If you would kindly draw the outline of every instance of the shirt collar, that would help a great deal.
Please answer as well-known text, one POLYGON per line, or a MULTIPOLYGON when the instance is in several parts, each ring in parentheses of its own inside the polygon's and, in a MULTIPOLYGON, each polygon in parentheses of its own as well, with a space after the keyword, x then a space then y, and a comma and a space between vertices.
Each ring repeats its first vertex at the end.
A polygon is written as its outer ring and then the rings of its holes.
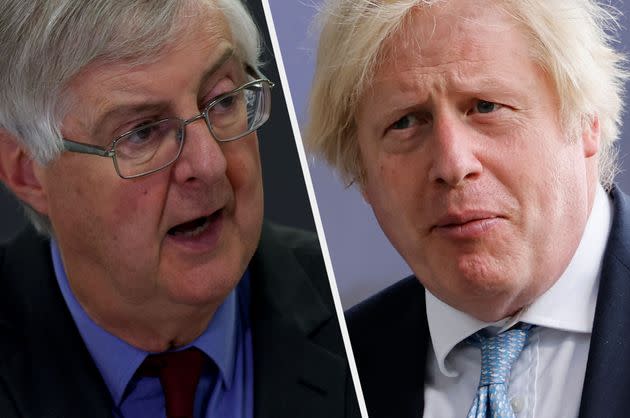
MULTIPOLYGON (((87 314, 72 292, 70 288, 58 246, 55 240, 51 240, 51 251, 56 278, 66 303, 82 337, 113 398, 114 404, 119 405, 122 400, 126 387, 137 369, 149 353, 136 348, 98 326, 87 314)), ((239 298, 248 293, 249 275, 247 270, 237 288, 231 291, 217 310, 205 331, 193 342, 182 349, 194 346, 202 351, 212 359, 218 367, 222 382, 229 390, 233 381, 237 333, 237 329, 242 320, 239 308, 239 298)))
POLYGON ((529 306, 514 316, 492 323, 483 322, 446 304, 426 290, 426 306, 428 323, 433 347, 440 370, 446 376, 454 377, 458 374, 450 369, 447 356, 457 344, 481 329, 494 326, 502 331, 521 321, 540 326, 573 332, 590 333, 592 329, 602 261, 612 222, 612 203, 603 188, 598 185, 592 210, 587 221, 579 246, 566 269, 555 284, 529 306))

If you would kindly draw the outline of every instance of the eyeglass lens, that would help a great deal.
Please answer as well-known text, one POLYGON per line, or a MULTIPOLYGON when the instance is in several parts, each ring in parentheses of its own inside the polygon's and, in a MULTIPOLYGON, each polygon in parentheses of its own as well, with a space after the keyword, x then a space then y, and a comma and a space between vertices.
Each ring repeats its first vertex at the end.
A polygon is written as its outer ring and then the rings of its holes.
MULTIPOLYGON (((114 146, 116 167, 120 175, 124 177, 136 177, 162 168, 174 162, 178 157, 182 148, 185 129, 184 120, 169 118, 145 125, 131 131, 117 140, 114 146)), ((209 104, 203 113, 211 133, 217 141, 228 141, 240 138, 258 128, 268 119, 270 107, 270 88, 267 83, 261 81, 226 95, 209 104)))

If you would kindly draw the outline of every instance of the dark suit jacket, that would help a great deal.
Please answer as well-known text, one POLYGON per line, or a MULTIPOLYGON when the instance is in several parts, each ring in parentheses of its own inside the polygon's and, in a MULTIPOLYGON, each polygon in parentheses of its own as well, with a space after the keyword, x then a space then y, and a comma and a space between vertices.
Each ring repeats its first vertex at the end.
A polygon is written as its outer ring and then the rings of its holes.
MULTIPOLYGON (((426 313, 424 289, 416 278, 412 276, 397 283, 348 311, 347 318, 351 342, 368 411, 370 418, 400 418, 421 417, 424 409, 424 381, 428 347, 430 342, 426 313)), ((601 279, 579 416, 584 418, 615 417, 629 417, 630 411, 630 198, 614 188, 611 194, 614 203, 613 224, 603 261, 601 279)))
MULTIPOLYGON (((254 362, 254 418, 337 417, 354 417, 359 415, 353 388, 320 249, 313 236, 296 230, 264 224, 260 246, 250 264, 251 280, 254 362)), ((0 417, 55 418, 111 418, 112 402, 108 390, 81 338, 63 299, 54 276, 48 241, 28 230, 5 248, 0 248, 0 417)))

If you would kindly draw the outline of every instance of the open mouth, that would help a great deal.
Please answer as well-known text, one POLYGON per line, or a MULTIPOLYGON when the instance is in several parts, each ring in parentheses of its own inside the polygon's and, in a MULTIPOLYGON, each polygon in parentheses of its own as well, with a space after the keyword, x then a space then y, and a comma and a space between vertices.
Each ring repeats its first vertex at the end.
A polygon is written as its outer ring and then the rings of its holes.
POLYGON ((209 216, 203 216, 190 221, 179 224, 169 229, 167 233, 168 235, 176 237, 191 238, 199 236, 207 229, 210 224, 221 216, 222 210, 218 210, 209 216))

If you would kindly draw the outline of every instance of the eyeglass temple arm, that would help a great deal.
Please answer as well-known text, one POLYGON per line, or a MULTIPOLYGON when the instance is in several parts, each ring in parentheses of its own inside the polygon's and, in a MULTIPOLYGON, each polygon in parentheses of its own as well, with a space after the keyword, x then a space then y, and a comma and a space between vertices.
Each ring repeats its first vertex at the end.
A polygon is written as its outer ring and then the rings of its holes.
POLYGON ((252 66, 248 64, 246 64, 246 69, 247 73, 255 79, 259 79, 266 80, 269 84, 270 87, 274 87, 275 83, 268 79, 259 69, 252 66))
MULTIPOLYGON (((63 138, 62 141, 65 149, 69 151, 86 154, 96 155, 100 156, 113 158, 114 154, 114 151, 95 146, 73 141, 63 138)), ((246 70, 250 75, 256 79, 260 79, 265 80, 269 83, 270 87, 273 87, 275 83, 270 80, 256 68, 248 64, 246 66, 246 70)))
POLYGON ((96 155, 104 157, 113 157, 114 151, 90 145, 77 142, 71 140, 63 139, 64 148, 69 151, 81 153, 88 154, 96 155))

